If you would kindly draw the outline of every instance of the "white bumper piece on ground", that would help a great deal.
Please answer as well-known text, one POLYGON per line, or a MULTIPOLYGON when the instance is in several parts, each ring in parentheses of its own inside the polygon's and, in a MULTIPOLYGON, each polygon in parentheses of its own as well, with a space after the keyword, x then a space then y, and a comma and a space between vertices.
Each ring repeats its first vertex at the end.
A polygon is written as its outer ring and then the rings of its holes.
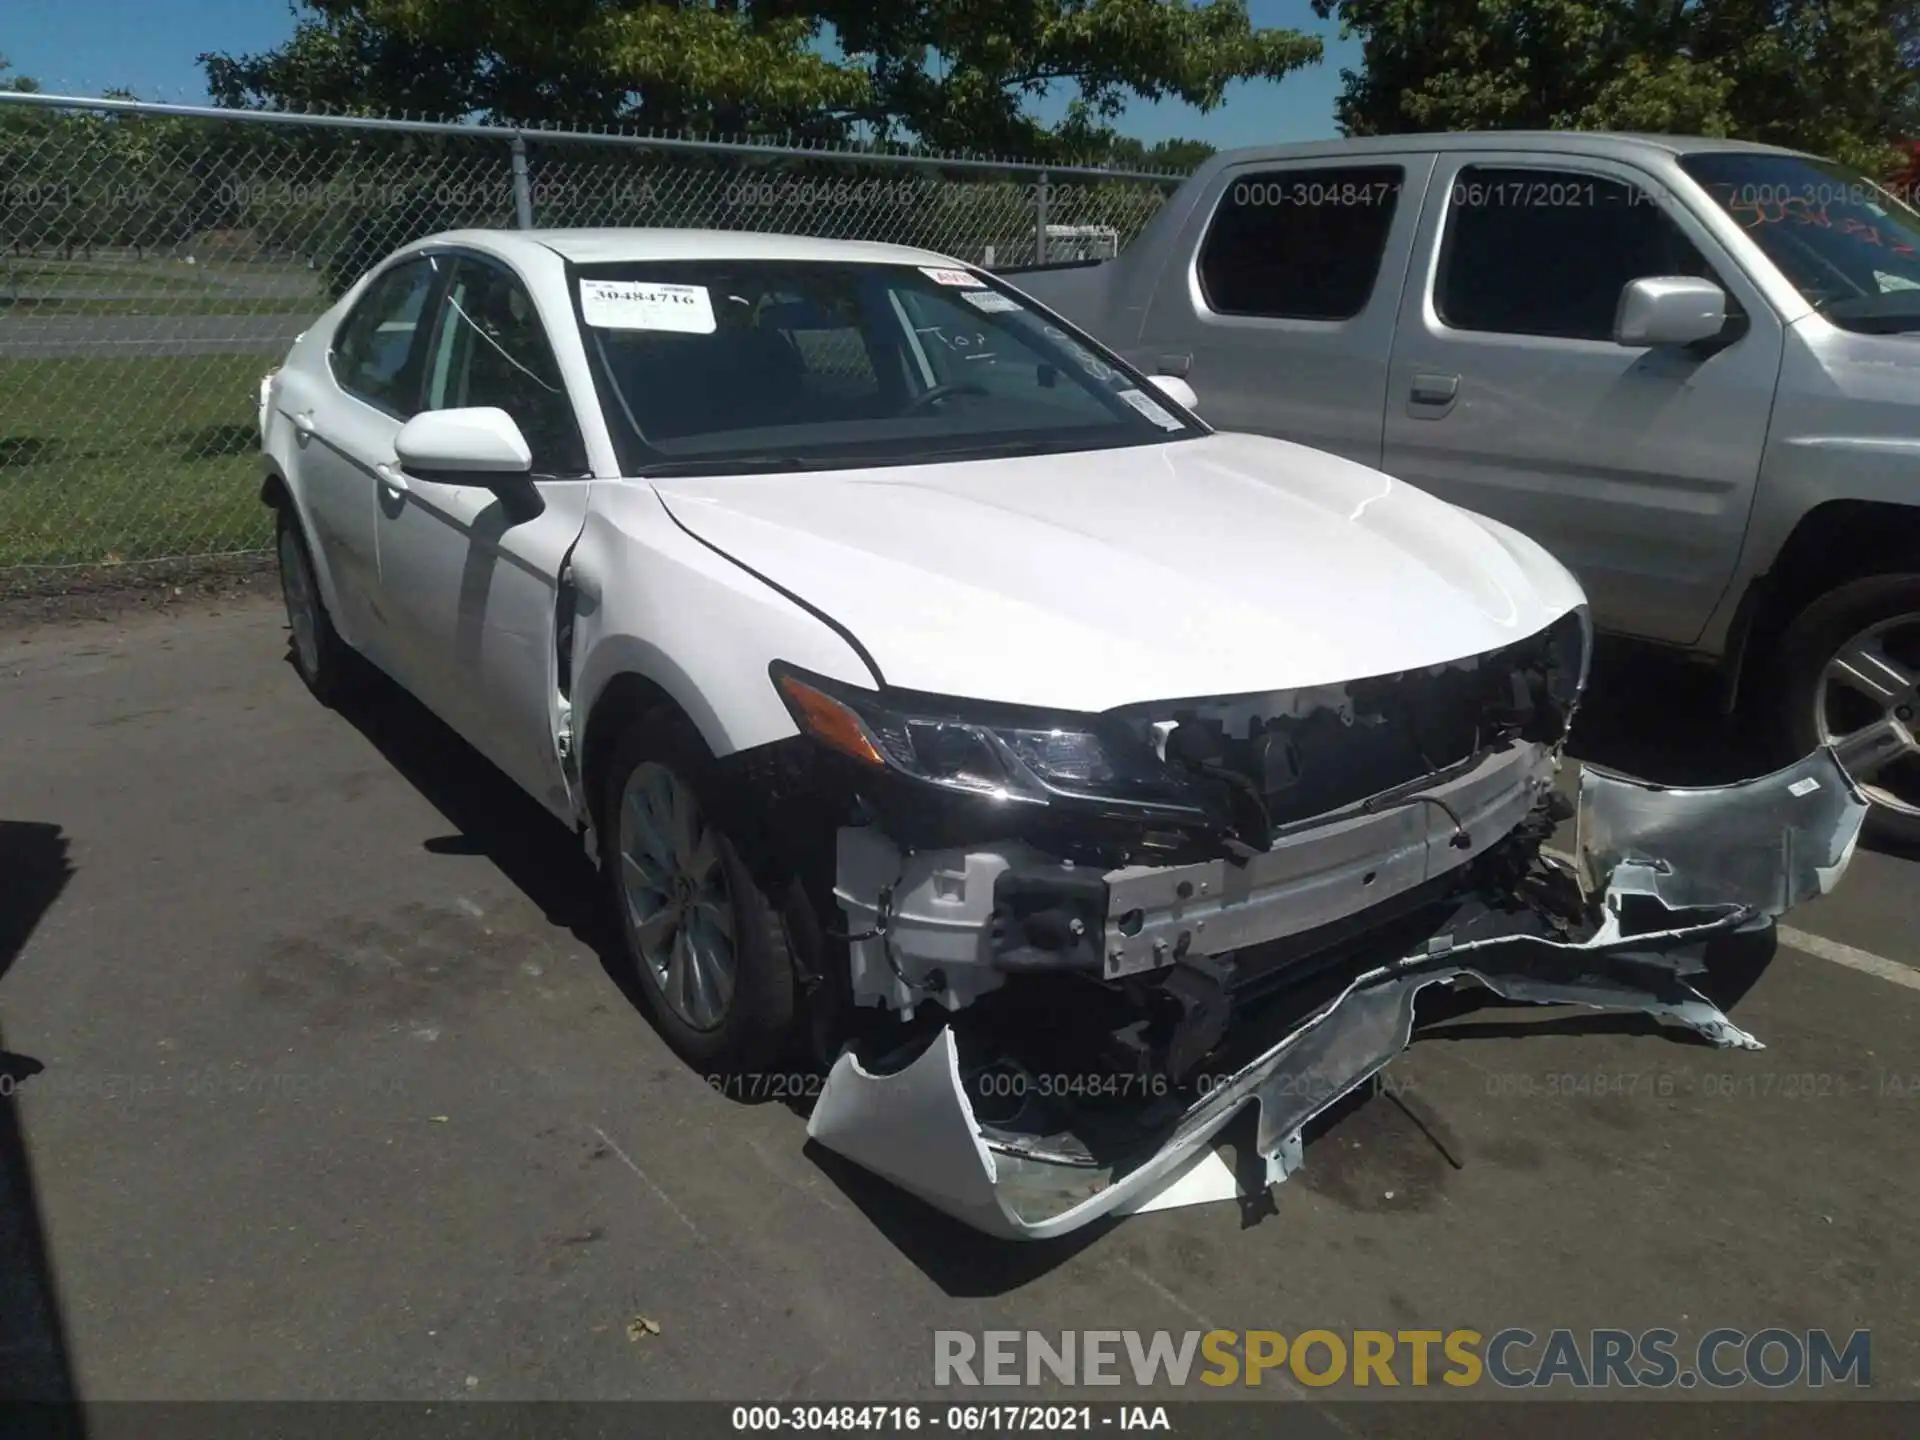
MULTIPOLYGON (((1766 930, 1786 909, 1831 889, 1850 861, 1868 806, 1829 749, 1776 774, 1719 788, 1670 789, 1583 767, 1578 802, 1578 870, 1587 901, 1600 907, 1600 927, 1579 942, 1527 934, 1472 938, 1436 933, 1413 953, 1370 963, 1362 941, 1353 948, 1357 974, 1330 999, 1287 1021, 1273 1046, 1208 1086, 1138 1153, 1094 1166, 988 1140, 962 1083, 962 1042, 949 1022, 914 1060, 888 1073, 869 1073, 849 1051, 834 1065, 809 1121, 809 1137, 981 1231, 1013 1239, 1050 1239, 1104 1217, 1246 1193, 1212 1144, 1249 1103, 1258 1108, 1253 1184, 1276 1185, 1302 1163, 1301 1128, 1380 1071, 1411 1042, 1417 995, 1430 985, 1474 982, 1511 1001, 1644 1013, 1691 1029, 1719 1046, 1761 1048, 1693 985, 1705 942, 1733 933, 1766 930)), ((1249 927, 1228 900, 1215 924, 1241 946, 1287 933, 1283 918, 1249 927)))

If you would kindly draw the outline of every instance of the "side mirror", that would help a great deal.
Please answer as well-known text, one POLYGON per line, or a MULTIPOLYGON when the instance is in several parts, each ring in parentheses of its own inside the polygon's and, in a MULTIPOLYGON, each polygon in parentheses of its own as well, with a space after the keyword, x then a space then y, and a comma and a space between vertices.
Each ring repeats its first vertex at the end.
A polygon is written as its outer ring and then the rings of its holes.
POLYGON ((518 425, 505 411, 491 406, 421 412, 405 423, 395 441, 395 453, 404 469, 423 478, 449 483, 491 487, 500 479, 531 474, 532 452, 518 425))
POLYGON ((1197 412, 1198 406, 1198 397, 1191 385, 1184 378, 1168 375, 1153 375, 1148 377, 1150 383, 1162 394, 1184 409, 1197 412))
POLYGON ((1636 278, 1623 287, 1616 313, 1613 338, 1617 344, 1630 347, 1687 346, 1722 335, 1727 323, 1727 297, 1725 291, 1711 280, 1682 276, 1636 278))

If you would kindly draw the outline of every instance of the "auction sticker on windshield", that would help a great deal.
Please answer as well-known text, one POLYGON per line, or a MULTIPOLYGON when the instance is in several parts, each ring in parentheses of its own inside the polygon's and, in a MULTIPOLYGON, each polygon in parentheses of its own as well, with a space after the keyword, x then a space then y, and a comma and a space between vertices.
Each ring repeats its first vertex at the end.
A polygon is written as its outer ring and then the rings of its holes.
POLYGON ((974 276, 965 270, 931 267, 921 267, 922 273, 942 285, 962 287, 975 287, 980 283, 974 276))
POLYGON ((1165 429, 1174 430, 1181 428, 1181 422, 1144 392, 1135 389, 1118 392, 1117 398, 1126 403, 1155 424, 1165 429))
POLYGON ((1021 306, 1013 298, 992 290, 971 290, 963 293, 962 298, 968 301, 977 309, 986 313, 1001 313, 1021 310, 1021 306))
POLYGON ((594 328, 712 334, 717 327, 707 287, 694 285, 583 279, 579 284, 583 322, 594 328))

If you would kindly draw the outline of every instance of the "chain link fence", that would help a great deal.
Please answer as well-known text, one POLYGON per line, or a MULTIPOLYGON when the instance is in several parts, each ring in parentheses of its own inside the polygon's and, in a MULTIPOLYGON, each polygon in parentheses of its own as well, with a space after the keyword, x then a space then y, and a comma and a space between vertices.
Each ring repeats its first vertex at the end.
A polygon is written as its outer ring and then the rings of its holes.
POLYGON ((220 110, 0 93, 0 580, 18 585, 61 570, 259 553, 271 540, 261 505, 254 409, 258 379, 303 328, 375 260, 415 237, 454 227, 650 226, 772 231, 917 245, 987 266, 1109 255, 1137 234, 1180 177, 1147 173, 1024 166, 957 157, 816 150, 550 131, 220 110))

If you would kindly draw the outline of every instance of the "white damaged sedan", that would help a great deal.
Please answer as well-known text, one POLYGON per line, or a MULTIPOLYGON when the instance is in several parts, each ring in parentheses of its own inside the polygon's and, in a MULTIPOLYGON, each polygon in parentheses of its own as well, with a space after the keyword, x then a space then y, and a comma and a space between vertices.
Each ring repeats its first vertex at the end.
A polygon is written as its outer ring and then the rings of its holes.
POLYGON ((1572 799, 1554 785, 1592 644, 1582 594, 1566 570, 1529 539, 1351 462, 1278 440, 1211 432, 1184 381, 1144 375, 1004 282, 944 256, 902 248, 750 234, 628 230, 445 233, 390 256, 301 337, 260 389, 262 446, 298 672, 325 699, 367 662, 396 680, 580 836, 604 874, 634 971, 662 1035, 703 1073, 765 1077, 808 1057, 826 1071, 808 1126, 815 1139, 982 1230, 1022 1239, 1063 1233, 1100 1215, 1258 1190, 1300 1164, 1301 1127, 1404 1048, 1421 988, 1474 983, 1516 1000, 1641 1010, 1731 1045, 1757 1045, 1694 986, 1706 947, 1832 887, 1850 857, 1866 806, 1830 752, 1736 787, 1673 792, 1586 770, 1572 799), (1543 842, 1578 813, 1574 864, 1542 854, 1543 842), (1215 1145, 1238 1116, 1252 1132, 1230 1168, 1215 1145))

